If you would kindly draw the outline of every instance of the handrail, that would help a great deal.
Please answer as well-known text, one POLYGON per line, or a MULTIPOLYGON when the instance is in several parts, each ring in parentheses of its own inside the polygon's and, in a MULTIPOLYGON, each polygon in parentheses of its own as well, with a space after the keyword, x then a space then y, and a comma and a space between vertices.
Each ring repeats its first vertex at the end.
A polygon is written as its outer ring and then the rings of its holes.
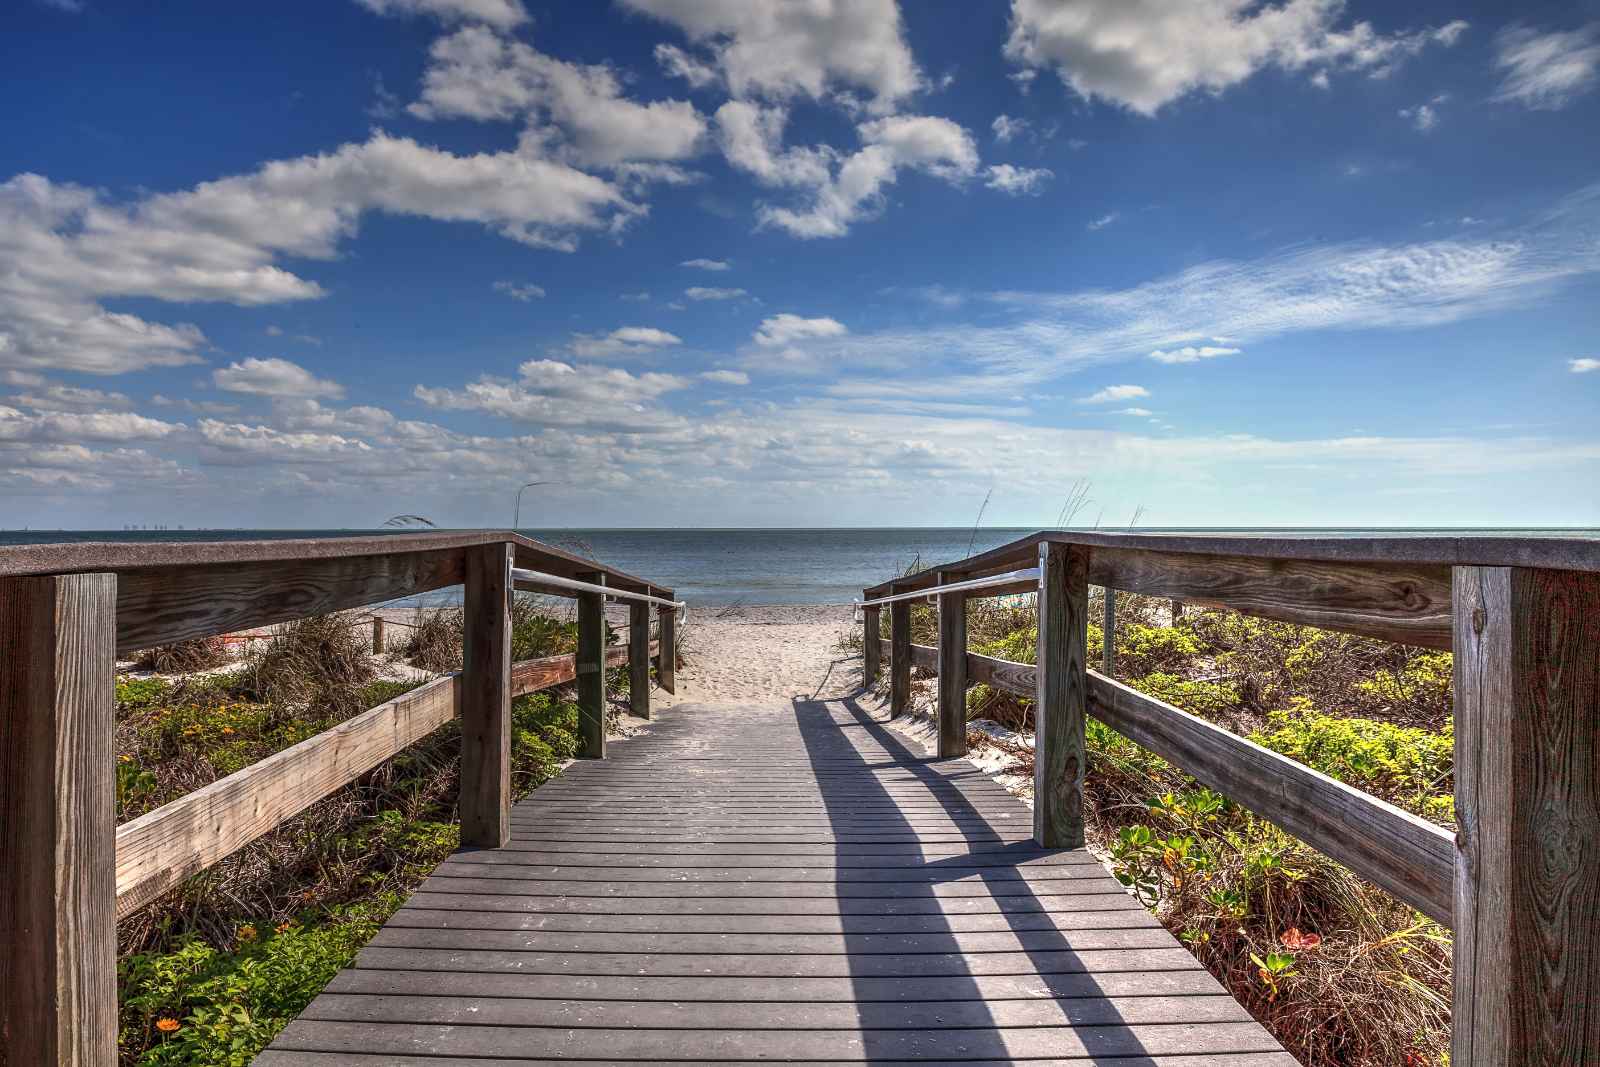
POLYGON ((867 608, 907 600, 924 600, 942 594, 992 588, 1004 585, 1014 585, 1030 581, 1037 582, 1041 573, 1038 568, 1028 568, 990 577, 943 584, 914 592, 890 595, 868 600, 854 601, 855 608, 867 608))
POLYGON ((687 609, 687 603, 655 596, 557 576, 519 568, 512 568, 512 578, 517 582, 583 593, 600 593, 615 599, 649 603, 676 609, 687 609))

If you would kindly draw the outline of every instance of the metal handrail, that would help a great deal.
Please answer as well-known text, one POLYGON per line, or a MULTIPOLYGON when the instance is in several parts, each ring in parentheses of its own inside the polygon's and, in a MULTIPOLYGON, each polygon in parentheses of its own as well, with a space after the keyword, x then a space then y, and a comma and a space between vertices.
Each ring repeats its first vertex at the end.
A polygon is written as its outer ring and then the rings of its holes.
POLYGON ((930 599, 946 593, 980 589, 1013 584, 1024 581, 1040 581, 1041 570, 1036 567, 1014 571, 985 578, 973 579, 929 587, 925 589, 878 598, 871 600, 853 602, 856 608, 865 608, 905 600, 930 599))
POLYGON ((520 568, 513 568, 511 573, 514 582, 522 582, 577 592, 598 593, 617 599, 637 600, 677 609, 687 609, 687 602, 675 601, 642 593, 618 589, 596 584, 520 568))

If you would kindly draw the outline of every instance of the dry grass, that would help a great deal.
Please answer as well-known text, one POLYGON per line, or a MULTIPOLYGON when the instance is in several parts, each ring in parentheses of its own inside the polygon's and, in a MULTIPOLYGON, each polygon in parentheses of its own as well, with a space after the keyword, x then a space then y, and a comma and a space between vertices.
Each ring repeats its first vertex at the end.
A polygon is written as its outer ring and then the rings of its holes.
POLYGON ((137 667, 163 674, 181 674, 211 669, 225 665, 230 659, 226 645, 221 636, 211 636, 155 646, 141 651, 134 661, 137 667))

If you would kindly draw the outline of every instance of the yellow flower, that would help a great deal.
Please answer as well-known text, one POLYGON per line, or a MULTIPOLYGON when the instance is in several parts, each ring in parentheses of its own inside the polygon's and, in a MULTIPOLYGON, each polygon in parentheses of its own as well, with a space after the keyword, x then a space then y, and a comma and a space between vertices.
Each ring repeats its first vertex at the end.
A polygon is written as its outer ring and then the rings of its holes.
POLYGON ((235 732, 232 727, 224 726, 221 732, 226 735, 230 735, 235 732))
POLYGON ((132 762, 133 758, 130 754, 120 754, 118 757, 119 762, 126 763, 132 762))
POLYGON ((252 925, 247 924, 240 927, 238 931, 238 936, 241 941, 253 941, 257 936, 256 928, 252 925))
POLYGON ((156 1028, 163 1033, 171 1033, 180 1029, 180 1023, 176 1020, 169 1017, 163 1017, 157 1021, 156 1028))

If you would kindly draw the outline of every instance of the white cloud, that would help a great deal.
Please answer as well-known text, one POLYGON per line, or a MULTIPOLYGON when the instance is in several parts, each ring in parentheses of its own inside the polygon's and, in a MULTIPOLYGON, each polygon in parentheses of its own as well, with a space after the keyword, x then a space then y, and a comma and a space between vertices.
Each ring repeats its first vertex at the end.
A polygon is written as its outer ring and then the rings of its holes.
POLYGON ((1569 360, 1569 368, 1572 373, 1586 373, 1600 371, 1600 358, 1581 357, 1569 360))
POLYGON ((633 374, 623 369, 545 360, 531 360, 520 365, 518 380, 509 382, 483 377, 457 390, 417 386, 413 394, 425 403, 446 410, 470 410, 541 426, 643 433, 668 431, 682 426, 682 419, 660 409, 646 407, 667 393, 687 387, 686 378, 662 373, 633 374))
POLYGON ((651 327, 622 327, 602 336, 578 334, 568 347, 575 356, 592 359, 635 356, 645 354, 657 349, 682 344, 681 338, 669 332, 651 327))
POLYGON ((1113 211, 1090 221, 1086 224, 1086 228, 1090 231, 1097 231, 1116 222, 1120 217, 1120 212, 1113 211))
POLYGON ((495 281, 492 287, 494 291, 502 293, 514 300, 525 303, 537 298, 542 298, 546 296, 546 290, 539 285, 528 283, 517 283, 507 280, 495 281))
POLYGON ((647 291, 638 291, 619 294, 619 299, 631 302, 648 302, 651 298, 651 294, 647 291))
POLYGON ((1189 345, 1168 350, 1158 349, 1149 352, 1149 358, 1159 363, 1170 364, 1192 363, 1207 359, 1239 354, 1241 349, 1234 347, 1208 345, 1204 346, 1189 345))
POLYGON ((284 398, 338 397, 344 394, 344 388, 335 382, 318 378, 308 370, 291 361, 279 358, 247 358, 214 371, 212 376, 215 387, 230 392, 284 398))
POLYGON ((126 410, 132 406, 132 401, 124 393, 46 383, 40 379, 32 383, 36 391, 17 395, 11 398, 13 402, 38 411, 77 412, 115 410, 126 410))
POLYGON ((790 313, 781 313, 763 320, 753 335, 755 343, 764 347, 780 347, 803 339, 839 337, 848 333, 847 327, 836 320, 828 317, 806 318, 790 313))
POLYGON ((714 370, 705 372, 699 376, 704 380, 716 383, 729 385, 744 386, 750 383, 750 376, 744 372, 733 370, 714 370))
POLYGON ((711 68, 718 70, 733 96, 785 100, 798 95, 818 100, 866 92, 864 106, 882 114, 893 110, 901 100, 923 87, 923 78, 904 39, 896 0, 854 0, 818 3, 813 0, 779 0, 757 3, 746 0, 623 0, 627 6, 676 25, 707 54, 704 61, 677 50, 657 57, 669 71, 686 77, 692 85, 705 85, 711 68))
POLYGON ((991 125, 996 141, 1002 144, 1008 143, 1018 137, 1027 133, 1031 125, 1027 119, 1013 117, 1003 114, 994 119, 991 125))
POLYGON ((480 22, 506 29, 526 22, 528 15, 519 0, 355 0, 362 6, 379 15, 407 16, 426 15, 447 22, 480 22))
POLYGON ((1410 121, 1418 132, 1429 132, 1438 124, 1438 107, 1449 99, 1448 94, 1438 94, 1428 101, 1409 108, 1400 109, 1397 115, 1410 121))
POLYGON ((1139 417, 1153 417, 1154 413, 1149 409, 1138 407, 1129 407, 1115 410, 1110 413, 1139 417))
POLYGON ((1497 34, 1495 63, 1502 73, 1502 82, 1494 99, 1518 103, 1533 109, 1557 110, 1594 88, 1600 68, 1600 23, 1591 23, 1577 30, 1543 32, 1524 26, 1509 27, 1497 34))
POLYGON ((991 165, 987 170, 986 186, 1013 196, 1026 195, 1037 195, 1043 192, 1044 184, 1054 177, 1054 172, 1047 168, 1034 168, 1018 167, 1008 164, 991 165))
POLYGON ((697 287, 686 288, 685 294, 689 299, 697 301, 718 301, 734 299, 747 295, 746 290, 741 288, 697 287))
MULTIPOLYGON (((424 75, 422 97, 407 110, 424 119, 461 117, 482 120, 527 117, 530 126, 523 139, 525 152, 536 156, 551 152, 578 164, 611 167, 644 162, 684 160, 700 153, 707 120, 687 101, 669 100, 640 104, 623 96, 620 78, 610 66, 574 64, 548 56, 523 43, 480 26, 467 26, 433 43, 424 75)), ((632 173, 647 179, 679 175, 638 169, 632 173)))
POLYGON ((726 271, 731 267, 728 261, 703 258, 696 258, 683 261, 680 265, 684 267, 716 272, 726 271))
POLYGON ((1430 45, 1452 46, 1468 26, 1459 20, 1438 28, 1384 35, 1364 21, 1341 27, 1344 0, 1288 0, 1278 5, 1262 5, 1253 0, 1195 0, 1173 4, 1162 0, 1082 0, 1068 5, 1051 0, 1013 0, 1011 29, 1005 50, 1008 58, 1027 69, 1053 69, 1065 84, 1086 99, 1103 99, 1148 116, 1192 91, 1221 92, 1267 67, 1323 73, 1330 69, 1364 70, 1380 76, 1430 45))
POLYGON ((184 426, 124 411, 43 411, 31 415, 0 403, 0 442, 51 442, 159 440, 181 432, 184 426))
POLYGON ((1150 393, 1146 388, 1136 385, 1125 384, 1108 386, 1090 395, 1080 398, 1077 402, 1081 404, 1098 404, 1149 397, 1150 393))
POLYGON ((836 151, 826 146, 784 148, 782 142, 788 112, 782 107, 763 107, 743 101, 734 100, 724 103, 715 114, 716 135, 719 146, 729 164, 752 175, 762 184, 775 187, 796 186, 823 187, 829 182, 836 151))
POLYGON ((269 426, 228 423, 213 419, 201 419, 197 425, 202 439, 211 450, 210 457, 217 462, 228 463, 247 458, 276 465, 332 462, 371 451, 371 446, 358 438, 341 434, 309 432, 286 432, 269 426))
POLYGON ((714 67, 692 56, 681 48, 671 44, 662 43, 655 46, 654 55, 662 69, 668 76, 682 78, 693 88, 706 88, 719 80, 719 73, 714 67))

